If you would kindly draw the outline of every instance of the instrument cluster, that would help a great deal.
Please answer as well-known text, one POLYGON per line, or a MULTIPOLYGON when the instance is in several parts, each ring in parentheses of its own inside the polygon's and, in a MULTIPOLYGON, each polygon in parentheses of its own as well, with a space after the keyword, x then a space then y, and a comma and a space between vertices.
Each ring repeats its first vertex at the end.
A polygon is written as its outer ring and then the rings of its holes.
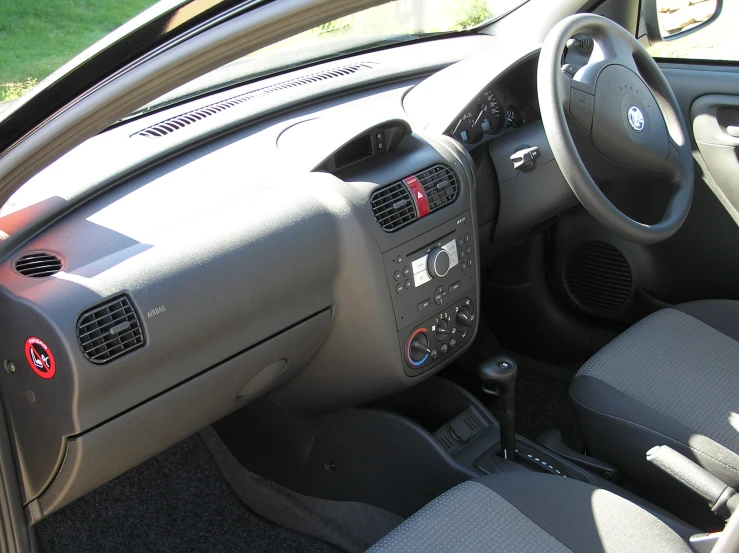
POLYGON ((518 128, 528 123, 533 119, 531 111, 526 107, 524 103, 517 99, 505 88, 498 86, 491 86, 466 107, 455 123, 450 126, 446 133, 464 144, 473 146, 479 143, 486 137, 491 137, 499 134, 508 129, 518 128))

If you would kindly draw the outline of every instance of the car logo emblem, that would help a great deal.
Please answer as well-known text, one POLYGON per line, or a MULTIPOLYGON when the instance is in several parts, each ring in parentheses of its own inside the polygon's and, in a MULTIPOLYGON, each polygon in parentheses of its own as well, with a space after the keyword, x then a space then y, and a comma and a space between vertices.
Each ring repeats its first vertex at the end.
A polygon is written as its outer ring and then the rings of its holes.
POLYGON ((630 106, 627 112, 628 121, 630 125, 635 132, 639 133, 643 131, 645 127, 645 120, 642 111, 638 107, 634 106, 630 106))

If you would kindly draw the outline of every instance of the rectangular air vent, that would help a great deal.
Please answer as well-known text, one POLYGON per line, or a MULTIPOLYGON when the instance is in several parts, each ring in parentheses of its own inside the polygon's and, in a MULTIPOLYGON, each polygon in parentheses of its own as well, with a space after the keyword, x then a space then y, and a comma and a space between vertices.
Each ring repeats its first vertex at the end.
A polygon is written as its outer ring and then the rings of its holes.
POLYGON ((459 193, 459 180, 456 174, 449 168, 443 165, 436 165, 404 179, 375 191, 370 198, 372 210, 378 223, 386 232, 392 232, 454 201, 459 193))
POLYGON ((394 231, 417 219, 416 206, 412 199, 410 192, 403 182, 398 182, 381 189, 375 192, 371 198, 371 204, 373 212, 378 223, 386 231, 394 231))
POLYGON ((142 328, 137 315, 128 297, 124 295, 105 303, 82 314, 77 324, 77 335, 80 346, 86 358, 92 362, 98 364, 105 363, 145 344, 142 328))
POLYGON ((445 166, 441 165, 437 165, 416 175, 426 194, 430 212, 431 212, 452 202, 456 199, 459 188, 459 182, 457 176, 452 170, 445 166))

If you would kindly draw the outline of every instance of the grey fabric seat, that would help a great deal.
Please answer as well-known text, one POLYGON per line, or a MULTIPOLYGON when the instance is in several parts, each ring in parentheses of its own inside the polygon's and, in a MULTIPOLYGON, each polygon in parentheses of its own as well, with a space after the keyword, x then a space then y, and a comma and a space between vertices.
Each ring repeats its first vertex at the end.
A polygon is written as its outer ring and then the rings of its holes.
POLYGON ((612 493, 580 482, 550 475, 526 472, 492 475, 463 483, 434 500, 369 549, 367 553, 423 553, 566 552, 584 553, 661 552, 686 553, 692 551, 683 539, 664 522, 651 513, 612 493))
POLYGON ((655 445, 669 445, 695 461, 730 485, 739 486, 739 319, 739 301, 705 300, 661 310, 645 318, 610 343, 584 365, 574 379, 570 391, 589 452, 596 457, 613 463, 635 480, 648 487, 676 494, 678 501, 691 499, 677 484, 646 463, 645 452, 655 445))

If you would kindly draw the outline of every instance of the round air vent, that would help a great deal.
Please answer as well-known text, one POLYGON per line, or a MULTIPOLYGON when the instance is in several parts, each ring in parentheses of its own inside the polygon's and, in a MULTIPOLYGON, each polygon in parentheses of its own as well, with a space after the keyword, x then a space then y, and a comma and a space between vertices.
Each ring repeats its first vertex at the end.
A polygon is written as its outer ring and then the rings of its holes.
POLYGON ((619 250, 607 243, 596 241, 588 241, 578 245, 571 254, 564 271, 564 283, 568 293, 577 304, 589 310, 597 312, 610 312, 622 306, 629 297, 632 287, 632 276, 630 268, 626 260, 619 250))
POLYGON ((59 272, 62 267, 62 261, 57 255, 46 252, 34 252, 36 253, 26 254, 15 260, 14 265, 15 271, 24 276, 35 278, 41 278, 51 276, 59 272))

